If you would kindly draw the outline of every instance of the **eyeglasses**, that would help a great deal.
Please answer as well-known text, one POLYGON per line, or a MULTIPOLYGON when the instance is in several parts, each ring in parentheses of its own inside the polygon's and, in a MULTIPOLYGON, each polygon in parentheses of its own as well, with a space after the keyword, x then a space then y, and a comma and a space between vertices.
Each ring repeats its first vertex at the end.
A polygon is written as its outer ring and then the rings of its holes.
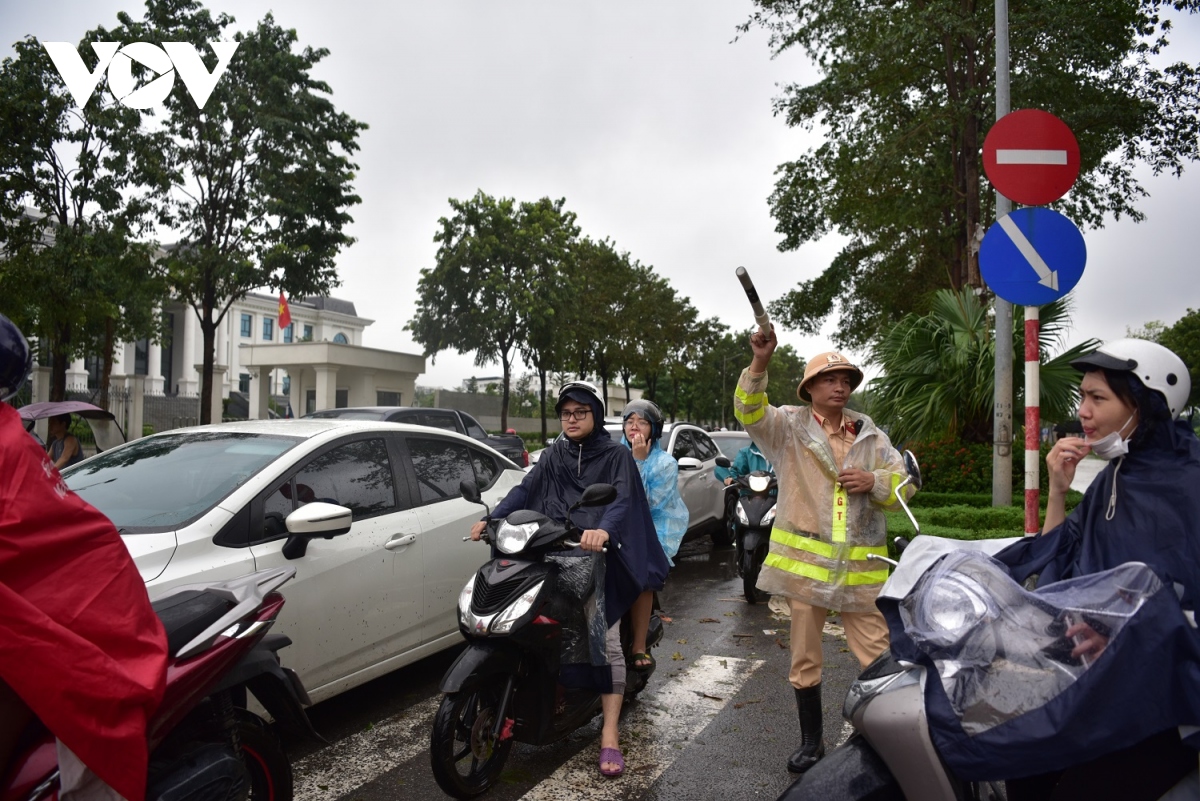
POLYGON ((589 408, 581 408, 574 411, 561 411, 559 415, 560 421, 567 421, 569 420, 580 421, 593 411, 589 408))

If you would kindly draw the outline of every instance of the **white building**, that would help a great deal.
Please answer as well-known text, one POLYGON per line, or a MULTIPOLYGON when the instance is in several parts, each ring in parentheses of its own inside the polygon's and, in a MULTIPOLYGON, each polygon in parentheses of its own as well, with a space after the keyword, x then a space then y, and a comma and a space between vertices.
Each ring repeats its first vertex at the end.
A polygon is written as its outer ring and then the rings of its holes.
MULTIPOLYGON (((242 363, 242 346, 311 341, 361 346, 365 328, 375 321, 358 316, 352 302, 326 297, 312 297, 289 301, 291 324, 284 329, 278 325, 278 297, 251 293, 234 302, 218 326, 215 347, 214 393, 225 399, 233 391, 250 394, 252 369, 242 363)), ((117 346, 112 369, 113 376, 145 376, 145 391, 153 393, 196 395, 200 393, 203 358, 203 337, 198 319, 191 306, 172 302, 166 307, 169 335, 167 344, 161 346, 144 340, 117 346)), ((67 387, 84 387, 99 380, 99 357, 72 361, 67 372, 67 387)), ((280 368, 270 372, 270 395, 290 395, 290 382, 287 370, 280 368)))

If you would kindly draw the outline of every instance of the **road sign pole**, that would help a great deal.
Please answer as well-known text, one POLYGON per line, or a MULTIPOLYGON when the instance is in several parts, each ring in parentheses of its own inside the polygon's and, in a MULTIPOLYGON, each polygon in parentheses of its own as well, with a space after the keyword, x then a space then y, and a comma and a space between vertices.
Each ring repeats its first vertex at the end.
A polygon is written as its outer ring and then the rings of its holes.
POLYGON ((1040 405, 1040 323, 1039 306, 1025 306, 1025 479, 1025 535, 1036 535, 1040 529, 1039 522, 1040 405))
MULTIPOLYGON (((1012 432, 1013 410, 1012 394, 1013 340, 1013 317, 1011 304, 997 296, 994 300, 996 338, 995 359, 993 451, 993 506, 1012 506, 1012 432)), ((995 0, 996 92, 996 121, 1010 112, 1009 54, 1009 38, 1007 0, 995 0)), ((999 219, 1011 211, 1011 202, 997 191, 996 196, 996 215, 999 219)))

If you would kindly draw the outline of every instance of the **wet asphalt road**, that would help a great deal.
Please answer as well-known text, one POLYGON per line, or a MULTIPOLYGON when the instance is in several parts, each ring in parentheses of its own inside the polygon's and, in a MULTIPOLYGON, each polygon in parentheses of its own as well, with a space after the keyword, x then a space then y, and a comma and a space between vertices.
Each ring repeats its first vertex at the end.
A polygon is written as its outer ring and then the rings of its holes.
MULTIPOLYGON (((799 737, 793 693, 788 682, 788 621, 775 618, 766 604, 748 605, 743 599, 731 549, 713 549, 706 537, 684 544, 660 600, 669 621, 662 644, 655 651, 658 669, 637 701, 624 705, 620 738, 627 762, 626 776, 611 780, 598 775, 599 718, 557 744, 537 748, 517 743, 512 750, 498 784, 484 798, 502 800, 527 798, 723 799, 774 799, 793 781, 784 764, 799 737)), ((308 743, 288 743, 295 766, 296 798, 380 800, 446 798, 434 780, 429 765, 428 741, 441 677, 461 649, 456 648, 409 666, 310 709, 310 718, 331 745, 320 749, 308 743)), ((826 627, 824 687, 826 742, 831 748, 847 735, 840 714, 841 702, 858 669, 833 616, 826 627)))

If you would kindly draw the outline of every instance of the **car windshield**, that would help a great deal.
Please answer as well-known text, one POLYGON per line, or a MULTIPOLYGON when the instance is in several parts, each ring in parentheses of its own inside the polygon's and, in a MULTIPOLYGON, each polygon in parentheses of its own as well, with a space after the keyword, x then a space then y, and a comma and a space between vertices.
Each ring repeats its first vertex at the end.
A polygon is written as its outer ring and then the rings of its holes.
POLYGON ((108 517, 124 533, 143 533, 176 529, 191 522, 220 502, 241 484, 298 443, 303 438, 226 432, 205 432, 186 434, 166 434, 136 441, 124 447, 103 453, 63 474, 69 488, 108 517))
POLYGON ((712 437, 713 440, 724 455, 731 460, 736 458, 738 451, 751 444, 751 439, 748 434, 741 436, 716 436, 712 437))
POLYGON ((307 418, 322 419, 334 418, 348 420, 358 420, 381 421, 385 420, 389 412, 385 411, 365 410, 354 410, 343 409, 339 410, 326 410, 306 415, 307 418))

